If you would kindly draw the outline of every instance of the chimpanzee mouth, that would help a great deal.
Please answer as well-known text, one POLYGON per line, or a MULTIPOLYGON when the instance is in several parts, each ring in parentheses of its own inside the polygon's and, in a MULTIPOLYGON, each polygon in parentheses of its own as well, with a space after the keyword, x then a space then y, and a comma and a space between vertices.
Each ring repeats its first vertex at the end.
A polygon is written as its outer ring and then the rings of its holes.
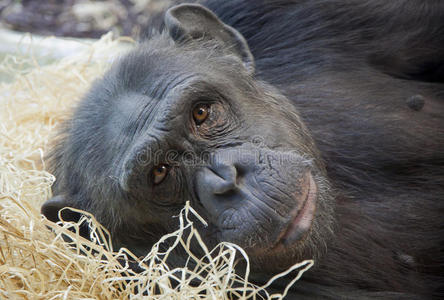
POLYGON ((299 206, 292 211, 291 214, 292 217, 288 225, 279 235, 276 244, 275 248, 280 248, 280 246, 287 246, 292 244, 302 239, 309 230, 311 226, 314 217, 316 206, 317 191, 317 187, 312 175, 310 172, 308 172, 304 181, 306 182, 306 187, 302 196, 300 199, 303 199, 302 205, 299 206))

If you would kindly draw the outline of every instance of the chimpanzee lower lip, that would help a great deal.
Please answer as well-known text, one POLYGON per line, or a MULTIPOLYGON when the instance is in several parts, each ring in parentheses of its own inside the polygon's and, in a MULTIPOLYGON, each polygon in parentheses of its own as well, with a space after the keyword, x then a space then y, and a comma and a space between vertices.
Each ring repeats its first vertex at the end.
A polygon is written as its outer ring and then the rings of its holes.
POLYGON ((308 178, 308 186, 303 204, 300 208, 297 208, 290 214, 295 216, 291 220, 288 225, 280 234, 277 240, 276 246, 281 244, 286 245, 291 244, 301 239, 306 232, 310 229, 311 225, 314 215, 316 207, 316 201, 317 187, 315 183, 311 173, 306 174, 308 178))

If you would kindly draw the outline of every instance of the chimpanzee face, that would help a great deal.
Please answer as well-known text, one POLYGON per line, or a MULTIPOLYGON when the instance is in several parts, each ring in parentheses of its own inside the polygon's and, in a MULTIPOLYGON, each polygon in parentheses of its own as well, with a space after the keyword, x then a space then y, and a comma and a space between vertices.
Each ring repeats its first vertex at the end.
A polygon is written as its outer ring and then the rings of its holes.
POLYGON ((57 220, 56 213, 61 207, 72 206, 90 211, 109 229, 118 245, 125 246, 140 256, 148 253, 151 245, 163 235, 177 228, 177 215, 187 200, 208 222, 208 226, 199 226, 199 231, 209 246, 222 241, 234 242, 244 248, 254 264, 259 264, 261 260, 273 258, 277 263, 272 268, 281 269, 307 256, 315 255, 320 243, 331 230, 332 222, 331 196, 323 167, 312 140, 294 108, 277 89, 254 78, 254 60, 244 39, 235 29, 224 24, 208 10, 198 5, 180 5, 169 10, 164 18, 169 33, 155 35, 121 60, 104 77, 96 83, 80 104, 62 135, 61 141, 52 154, 52 170, 57 178, 53 191, 56 196, 43 204, 42 211, 49 219, 57 220))

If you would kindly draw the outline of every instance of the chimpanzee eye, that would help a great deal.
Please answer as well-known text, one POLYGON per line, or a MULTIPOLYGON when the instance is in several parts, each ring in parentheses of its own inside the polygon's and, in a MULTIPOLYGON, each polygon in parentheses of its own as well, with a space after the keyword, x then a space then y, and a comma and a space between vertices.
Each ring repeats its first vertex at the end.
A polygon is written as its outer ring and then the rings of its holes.
POLYGON ((208 118, 209 114, 209 106, 204 104, 198 104, 193 110, 193 118, 196 124, 199 125, 201 124, 208 118))
POLYGON ((164 164, 163 164, 155 167, 153 170, 154 184, 160 184, 165 178, 168 173, 169 167, 168 169, 168 165, 164 164))

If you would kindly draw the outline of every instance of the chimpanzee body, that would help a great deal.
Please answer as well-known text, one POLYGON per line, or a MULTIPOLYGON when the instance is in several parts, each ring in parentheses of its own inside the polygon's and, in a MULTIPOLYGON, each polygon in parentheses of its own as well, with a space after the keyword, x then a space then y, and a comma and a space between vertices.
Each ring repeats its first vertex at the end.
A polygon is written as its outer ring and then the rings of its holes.
MULTIPOLYGON (((315 218, 306 235, 295 249, 285 244, 270 255, 261 244, 276 246, 270 241, 285 233, 277 221, 264 222, 255 229, 237 229, 236 212, 221 221, 211 213, 222 210, 217 202, 242 203, 235 195, 243 187, 214 191, 219 182, 206 173, 183 171, 192 179, 180 179, 191 188, 172 188, 181 200, 188 199, 210 223, 208 231, 201 229, 210 246, 222 240, 235 242, 246 248, 252 259, 255 276, 259 280, 302 259, 314 257, 317 263, 294 287, 293 294, 303 298, 394 298, 392 299, 444 297, 444 3, 439 1, 310 1, 275 1, 206 1, 202 4, 243 35, 254 58, 254 70, 244 47, 236 53, 244 63, 244 71, 234 62, 210 61, 207 68, 202 53, 216 51, 210 34, 200 34, 197 43, 189 41, 195 38, 185 16, 171 12, 165 23, 171 37, 150 30, 163 28, 163 18, 153 17, 140 48, 125 58, 94 86, 62 133, 61 141, 52 154, 52 169, 57 178, 53 191, 55 195, 63 195, 63 201, 52 201, 43 210, 48 217, 53 207, 74 206, 91 211, 112 231, 117 242, 142 255, 159 236, 174 228, 174 223, 166 225, 149 214, 142 199, 151 192, 142 188, 140 173, 147 173, 145 166, 139 170, 133 163, 119 164, 133 154, 121 154, 121 149, 139 143, 146 129, 141 123, 160 116, 150 135, 158 149, 178 149, 188 143, 199 145, 211 155, 218 156, 221 151, 248 150, 245 141, 254 134, 263 138, 259 156, 295 148, 301 149, 295 165, 311 174, 317 188, 316 193, 307 176, 294 171, 284 172, 273 164, 267 178, 288 181, 292 190, 283 190, 283 194, 300 191, 299 195, 317 193, 315 218), (165 142, 162 135, 178 130, 177 115, 172 111, 183 108, 163 96, 199 73, 226 93, 233 86, 230 96, 237 95, 241 116, 235 111, 229 119, 231 138, 208 137, 209 128, 183 143, 165 142), (141 94, 170 103, 161 111, 154 109, 144 116, 145 104, 141 94), (260 104, 257 95, 250 91, 251 79, 258 83, 264 95, 276 95, 260 104), (256 99, 250 110, 242 106, 241 97, 256 99), (157 85, 157 91, 139 92, 143 87, 157 85), (294 130, 280 120, 287 117, 296 126, 294 130), (285 111, 295 110, 305 126, 293 115, 285 115, 285 111), (220 227, 227 222, 231 222, 225 232, 220 227), (278 233, 270 230, 274 226, 281 229, 278 233), (110 131, 103 132, 101 128, 110 126, 110 131), (188 76, 177 76, 189 70, 188 76), (269 229, 270 240, 264 238, 269 229), (299 179, 291 185, 292 177, 299 179), (236 92, 243 89, 249 93, 236 92)), ((176 214, 183 201, 173 201, 158 212, 163 217, 176 214)), ((222 162, 209 169, 227 181, 228 162, 222 162)), ((238 167, 234 161, 235 177, 245 177, 248 186, 250 165, 238 167)), ((281 200, 270 197, 278 213, 290 214, 291 208, 275 204, 281 200)), ((155 203, 172 196, 156 186, 155 203)), ((227 113, 222 104, 213 109, 213 115, 227 113)), ((243 221, 250 225, 248 218, 255 218, 255 213, 242 215, 243 221)), ((241 210, 241 204, 230 204, 229 210, 241 210)), ((147 147, 146 138, 133 153, 147 147)), ((176 136, 175 141, 188 134, 181 131, 176 136)), ((262 178, 255 173, 256 180, 262 183, 262 178)))

